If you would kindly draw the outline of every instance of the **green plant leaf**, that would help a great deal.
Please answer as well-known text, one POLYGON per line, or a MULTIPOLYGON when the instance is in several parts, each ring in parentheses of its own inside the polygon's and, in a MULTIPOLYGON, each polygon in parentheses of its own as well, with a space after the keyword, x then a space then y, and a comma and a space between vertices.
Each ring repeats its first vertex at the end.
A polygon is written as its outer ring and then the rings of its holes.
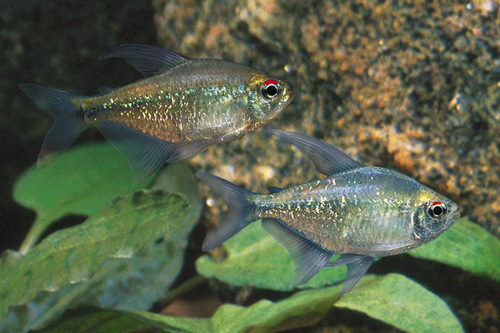
POLYGON ((140 311, 119 311, 101 310, 97 309, 87 313, 84 312, 61 320, 51 325, 47 328, 41 331, 47 333, 65 333, 69 332, 76 333, 93 332, 91 333, 125 332, 136 331, 143 332, 155 331, 150 328, 161 329, 170 332, 199 332, 208 333, 213 331, 211 320, 203 318, 187 318, 169 317, 155 313, 140 311))
MULTIPOLYGON (((216 278, 221 281, 237 286, 251 285, 260 288, 282 291, 293 290, 289 287, 293 277, 293 267, 287 251, 274 240, 261 226, 260 222, 254 222, 222 245, 228 256, 221 262, 217 262, 207 255, 200 257, 196 262, 196 267, 199 273, 208 278, 216 278)), ((346 276, 346 267, 342 266, 329 269, 323 269, 304 285, 298 287, 302 288, 320 287, 343 281, 346 276)))
POLYGON ((44 168, 40 169, 33 165, 18 179, 14 187, 13 196, 16 202, 25 207, 35 210, 37 214, 36 219, 20 250, 24 254, 36 243, 41 235, 49 226, 60 218, 68 214, 91 215, 115 197, 136 191, 145 187, 153 180, 152 176, 138 183, 135 182, 129 165, 126 159, 108 143, 98 143, 79 146, 69 150, 63 154, 51 164, 44 168))
POLYGON ((174 331, 201 332, 270 332, 310 326, 320 321, 333 306, 359 311, 400 329, 410 331, 462 332, 463 330, 458 320, 442 300, 415 282, 399 274, 389 274, 382 277, 370 275, 363 279, 359 286, 341 298, 337 296, 342 286, 335 286, 301 291, 279 302, 273 302, 266 300, 261 300, 249 307, 245 307, 228 304, 222 305, 210 319, 171 317, 143 312, 122 312, 154 327, 174 331))
MULTIPOLYGON (((13 322, 21 325, 27 321, 23 319, 27 306, 34 317, 29 318, 30 328, 39 328, 71 306, 82 304, 123 309, 146 309, 165 292, 182 267, 184 251, 189 233, 198 220, 199 210, 194 212, 190 202, 199 203, 199 197, 186 199, 183 195, 157 190, 139 192, 115 199, 112 204, 104 208, 81 225, 56 232, 45 239, 25 255, 20 258, 4 261, 9 268, 0 270, 0 318, 4 318, 12 305, 8 318, 1 323, 7 327, 13 322), (161 278, 156 275, 163 274, 161 278)), ((186 182, 185 187, 193 186, 186 182)))
POLYGON ((210 319, 202 318, 186 318, 167 316, 155 313, 140 311, 120 311, 122 314, 155 328, 159 328, 171 332, 201 332, 208 333, 213 331, 213 326, 210 319))
POLYGON ((372 317, 392 325, 405 331, 420 332, 463 332, 463 327, 444 301, 415 282, 399 274, 389 274, 373 279, 363 278, 358 286, 339 300, 335 306, 343 307, 362 312, 372 317))
POLYGON ((437 239, 408 253, 411 255, 420 258, 432 260, 463 269, 477 275, 484 275, 500 283, 500 240, 476 224, 470 222, 465 219, 460 219, 456 224, 437 239))
POLYGON ((222 332, 271 331, 284 330, 316 324, 332 306, 334 301, 338 299, 339 286, 320 289, 314 289, 300 292, 282 301, 274 303, 267 300, 261 300, 249 307, 225 304, 218 309, 211 319, 195 318, 185 318, 166 316, 154 313, 134 311, 120 311, 124 314, 153 327, 171 331, 194 332, 222 332))
POLYGON ((335 286, 326 288, 314 289, 298 292, 286 299, 275 303, 267 300, 261 300, 247 308, 235 305, 227 304, 220 307, 213 316, 212 320, 215 332, 245 332, 249 330, 263 332, 273 332, 279 330, 286 330, 308 326, 312 325, 320 321, 337 300, 341 286, 335 286))
POLYGON ((70 318, 64 318, 48 328, 41 331, 47 333, 66 333, 70 332, 75 333, 86 333, 90 332, 95 333, 122 332, 130 332, 144 330, 151 328, 151 326, 115 311, 106 311, 98 310, 95 312, 87 313, 85 312, 70 318))

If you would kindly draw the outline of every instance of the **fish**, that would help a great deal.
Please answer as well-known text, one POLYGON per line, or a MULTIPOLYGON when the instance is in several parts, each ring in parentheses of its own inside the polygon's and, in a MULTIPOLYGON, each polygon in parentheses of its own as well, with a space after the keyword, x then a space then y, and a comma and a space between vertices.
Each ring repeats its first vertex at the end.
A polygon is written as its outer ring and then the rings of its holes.
POLYGON ((263 228, 282 246, 287 250, 293 264, 294 276, 289 287, 295 287, 305 283, 324 267, 347 266, 347 276, 339 295, 349 293, 367 271, 376 258, 401 254, 431 241, 451 227, 460 218, 460 210, 455 202, 413 179, 394 170, 373 166, 363 166, 342 151, 327 143, 302 134, 277 130, 261 130, 262 134, 274 136, 283 141, 294 145, 312 161, 317 171, 326 177, 288 188, 269 187, 270 194, 258 194, 245 190, 230 182, 211 174, 199 173, 198 178, 220 196, 228 207, 228 211, 215 228, 209 231, 202 246, 203 251, 209 251, 217 247, 251 223, 260 220, 263 228), (341 254, 337 259, 329 261, 334 254, 341 254))
POLYGON ((144 75, 143 79, 116 89, 110 89, 99 95, 89 97, 71 94, 67 92, 30 83, 20 83, 19 88, 42 109, 54 117, 55 121, 43 141, 37 164, 40 168, 50 163, 70 146, 82 132, 94 124, 101 133, 129 162, 136 181, 140 181, 153 173, 165 163, 172 163, 198 154, 212 144, 234 140, 268 123, 277 117, 293 101, 293 85, 257 69, 233 62, 217 59, 191 59, 172 51, 153 46, 134 44, 125 44, 110 49, 101 54, 98 59, 121 58, 144 75))

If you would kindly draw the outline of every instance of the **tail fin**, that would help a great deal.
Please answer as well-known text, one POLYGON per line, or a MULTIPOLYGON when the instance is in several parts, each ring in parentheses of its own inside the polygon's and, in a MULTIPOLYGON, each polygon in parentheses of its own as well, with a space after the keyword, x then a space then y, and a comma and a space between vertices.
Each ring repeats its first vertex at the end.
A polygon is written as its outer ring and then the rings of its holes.
POLYGON ((208 251, 214 249, 233 236, 246 226, 259 219, 255 214, 254 205, 248 200, 248 196, 253 194, 253 193, 240 188, 230 182, 216 176, 208 174, 200 173, 196 176, 206 184, 218 195, 224 200, 228 207, 228 211, 216 228, 210 231, 204 241, 202 248, 203 251, 208 251))
POLYGON ((84 122, 83 114, 80 110, 80 105, 74 102, 74 98, 80 98, 81 96, 75 95, 59 90, 49 88, 34 84, 26 83, 19 84, 20 89, 38 105, 42 109, 54 117, 55 119, 54 123, 48 132, 43 142, 41 150, 39 154, 37 163, 38 167, 44 167, 50 163, 61 153, 65 151, 76 139, 87 126, 84 122))

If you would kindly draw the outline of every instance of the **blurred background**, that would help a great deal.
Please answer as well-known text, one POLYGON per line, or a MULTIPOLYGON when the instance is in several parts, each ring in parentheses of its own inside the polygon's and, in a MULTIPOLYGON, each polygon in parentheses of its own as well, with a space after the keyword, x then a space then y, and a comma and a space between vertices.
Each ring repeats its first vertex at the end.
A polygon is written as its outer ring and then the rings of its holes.
MULTIPOLYGON (((35 163, 44 137, 53 122, 53 118, 41 110, 19 90, 18 83, 29 82, 68 91, 76 94, 89 95, 97 95, 99 87, 106 86, 116 87, 138 79, 142 76, 122 61, 99 62, 96 57, 103 51, 119 44, 132 42, 157 45, 157 38, 154 22, 154 12, 150 1, 143 0, 124 2, 120 1, 88 2, 73 0, 38 1, 34 0, 22 1, 1 0, 0 25, 0 64, 2 74, 0 78, 0 102, 3 106, 0 115, 1 182, 0 193, 0 249, 18 249, 34 218, 34 213, 19 206, 12 199, 13 184, 26 168, 35 163)), ((104 140, 97 131, 87 131, 78 139, 76 144, 87 141, 104 140)), ((62 226, 79 222, 79 218, 69 218, 61 222, 62 226)), ((92 160, 87 167, 92 168, 92 160)))

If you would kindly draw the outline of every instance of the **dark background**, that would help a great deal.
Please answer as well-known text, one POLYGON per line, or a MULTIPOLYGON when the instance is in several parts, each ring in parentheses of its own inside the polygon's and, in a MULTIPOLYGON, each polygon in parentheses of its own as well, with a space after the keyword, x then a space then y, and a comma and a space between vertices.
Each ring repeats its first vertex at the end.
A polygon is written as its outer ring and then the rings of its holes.
MULTIPOLYGON (((2 0, 0 18, 0 64, 1 68, 0 87, 0 139, 1 169, 0 178, 0 250, 9 249, 17 250, 35 217, 35 213, 17 205, 12 198, 13 184, 25 169, 36 162, 43 138, 53 122, 53 118, 41 110, 17 88, 20 82, 30 82, 83 95, 95 95, 102 86, 116 87, 137 80, 142 76, 121 60, 97 61, 98 55, 108 48, 125 43, 137 43, 157 45, 153 10, 149 0, 124 1, 102 1, 60 0, 42 1, 34 0, 24 1, 2 0)), ((79 143, 90 140, 103 140, 96 130, 89 130, 78 139, 79 143)), ((58 223, 59 227, 80 221, 70 217, 58 223)))

